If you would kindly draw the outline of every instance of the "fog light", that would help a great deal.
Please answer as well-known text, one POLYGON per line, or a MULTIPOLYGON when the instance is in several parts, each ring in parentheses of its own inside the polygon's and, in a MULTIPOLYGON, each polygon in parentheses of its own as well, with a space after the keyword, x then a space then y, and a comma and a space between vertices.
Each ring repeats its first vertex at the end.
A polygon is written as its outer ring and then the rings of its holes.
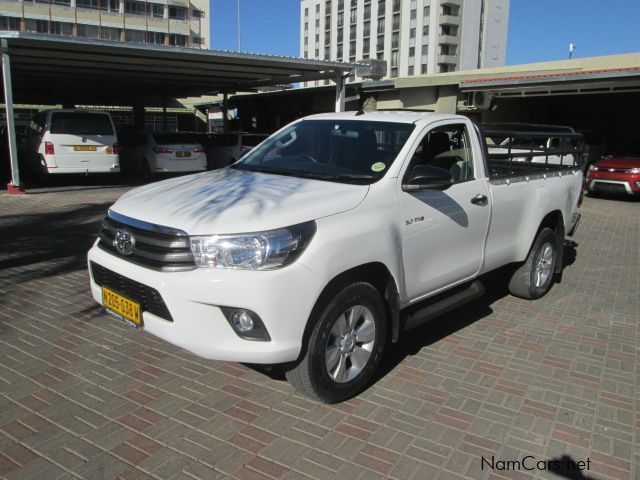
POLYGON ((230 307, 225 307, 221 306, 220 308, 230 325, 238 336, 246 340, 267 341, 271 340, 270 336, 259 316, 253 311, 246 309, 230 307))
POLYGON ((254 328, 254 323, 251 317, 250 313, 244 310, 238 310, 233 313, 231 318, 234 328, 238 331, 242 333, 248 332, 254 328))
POLYGON ((640 188, 640 181, 636 181, 635 183, 636 187, 640 188))

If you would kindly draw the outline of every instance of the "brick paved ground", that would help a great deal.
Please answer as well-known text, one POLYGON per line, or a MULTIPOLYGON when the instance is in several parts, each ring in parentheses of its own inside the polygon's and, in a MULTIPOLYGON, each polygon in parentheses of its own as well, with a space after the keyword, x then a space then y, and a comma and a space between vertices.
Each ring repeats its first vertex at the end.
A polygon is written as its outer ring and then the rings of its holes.
POLYGON ((531 454, 536 460, 567 459, 591 461, 586 477, 563 475, 568 478, 631 479, 640 456, 638 437, 640 414, 638 387, 640 203, 587 198, 575 260, 570 248, 563 280, 543 300, 528 302, 509 297, 500 284, 490 288, 488 297, 440 318, 390 350, 381 380, 357 398, 341 405, 323 406, 296 394, 287 383, 238 364, 204 361, 140 331, 132 330, 101 311, 89 296, 84 257, 107 206, 126 189, 112 187, 11 197, 0 194, 0 478, 123 478, 351 479, 388 477, 396 479, 531 478, 540 473, 482 470, 481 457, 515 461, 531 454))

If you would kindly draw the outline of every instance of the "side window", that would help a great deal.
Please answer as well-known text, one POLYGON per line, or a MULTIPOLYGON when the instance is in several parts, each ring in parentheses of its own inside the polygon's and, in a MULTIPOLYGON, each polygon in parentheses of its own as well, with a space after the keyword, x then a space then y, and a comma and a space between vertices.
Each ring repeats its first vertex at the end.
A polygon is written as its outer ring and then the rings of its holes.
POLYGON ((422 138, 411 160, 408 170, 409 171, 416 165, 428 165, 448 170, 451 174, 455 184, 475 179, 474 172, 473 159, 469 134, 464 124, 451 124, 429 130, 422 138))

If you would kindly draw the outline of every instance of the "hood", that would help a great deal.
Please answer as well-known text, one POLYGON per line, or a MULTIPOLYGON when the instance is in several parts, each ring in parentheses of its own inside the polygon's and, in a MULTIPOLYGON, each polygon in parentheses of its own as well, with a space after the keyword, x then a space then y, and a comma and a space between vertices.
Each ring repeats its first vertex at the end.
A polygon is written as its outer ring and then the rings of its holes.
POLYGON ((640 168, 640 157, 639 157, 621 155, 619 156, 604 157, 596 163, 596 167, 609 168, 619 168, 617 169, 626 168, 628 169, 633 168, 640 168))
POLYGON ((365 197, 370 187, 365 186, 261 173, 226 168, 224 169, 170 179, 133 189, 122 196, 111 208, 114 212, 146 222, 180 229, 192 235, 254 232, 284 227, 336 214, 355 208, 365 197))

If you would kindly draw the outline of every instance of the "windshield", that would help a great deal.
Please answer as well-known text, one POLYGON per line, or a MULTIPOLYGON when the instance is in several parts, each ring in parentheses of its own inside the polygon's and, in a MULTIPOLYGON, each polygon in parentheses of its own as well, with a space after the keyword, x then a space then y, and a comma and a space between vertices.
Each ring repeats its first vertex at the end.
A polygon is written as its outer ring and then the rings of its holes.
POLYGON ((369 184, 381 178, 393 162, 414 128, 413 124, 351 120, 305 120, 289 127, 265 141, 230 168, 333 181, 369 184))

